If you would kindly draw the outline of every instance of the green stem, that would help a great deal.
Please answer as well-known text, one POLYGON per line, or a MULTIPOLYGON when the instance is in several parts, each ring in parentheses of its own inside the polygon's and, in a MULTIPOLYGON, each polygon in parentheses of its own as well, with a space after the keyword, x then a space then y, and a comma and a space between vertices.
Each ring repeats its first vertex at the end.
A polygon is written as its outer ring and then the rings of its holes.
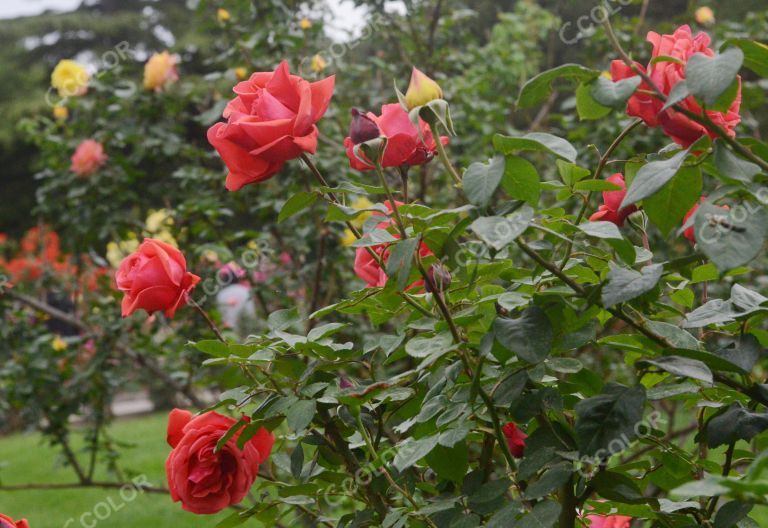
POLYGON ((462 186, 462 180, 458 173, 451 162, 448 156, 444 146, 440 140, 439 132, 436 124, 430 124, 429 127, 435 143, 439 158, 443 165, 446 171, 450 174, 457 186, 462 186))

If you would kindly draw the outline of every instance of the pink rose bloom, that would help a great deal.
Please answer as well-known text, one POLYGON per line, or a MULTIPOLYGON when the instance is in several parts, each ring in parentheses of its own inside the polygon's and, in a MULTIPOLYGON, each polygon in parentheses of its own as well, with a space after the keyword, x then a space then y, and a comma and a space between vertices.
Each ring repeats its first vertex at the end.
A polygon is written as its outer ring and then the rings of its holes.
MULTIPOLYGON (((653 45, 652 58, 663 56, 678 59, 681 63, 664 61, 649 65, 647 69, 636 63, 641 70, 645 71, 660 91, 667 95, 678 82, 685 79, 685 68, 690 57, 697 53, 714 56, 714 51, 709 48, 710 38, 706 33, 699 33, 694 37, 688 25, 682 25, 671 35, 660 35, 654 32, 648 32, 647 40, 653 45)), ((717 134, 670 108, 662 112, 663 103, 650 94, 636 93, 629 100, 627 106, 627 114, 641 118, 650 127, 661 127, 666 135, 683 147, 687 147, 706 134, 715 139, 717 134)), ((739 87, 737 95, 727 112, 706 111, 712 121, 726 130, 731 136, 735 136, 734 130, 741 120, 739 112, 741 100, 741 78, 738 77, 739 87)), ((637 75, 622 60, 614 60, 611 65, 611 74, 614 82, 637 75)), ((702 114, 703 110, 692 95, 678 104, 695 114, 702 114)), ((638 89, 642 90, 651 89, 643 82, 638 89)))
POLYGON ((88 139, 79 144, 71 158, 71 165, 70 169, 77 175, 81 177, 86 177, 94 173, 105 164, 108 158, 104 151, 102 144, 92 139, 88 139))
POLYGON ((637 211, 637 207, 633 205, 620 209, 621 204, 626 196, 626 185, 622 173, 616 173, 607 179, 608 182, 621 186, 623 190, 609 191, 602 192, 603 199, 603 203, 595 213, 590 217, 590 221, 606 221, 611 222, 620 227, 624 225, 625 219, 631 214, 637 211))
POLYGON ((618 515, 606 516, 591 515, 586 517, 589 522, 590 520, 590 528, 630 528, 632 517, 618 515))
MULTIPOLYGON (((382 161, 382 167, 392 167, 422 165, 428 162, 434 157, 437 147, 428 125, 420 119, 421 136, 416 128, 410 120, 407 112, 398 104, 386 104, 381 107, 381 115, 377 116, 371 112, 365 115, 353 110, 353 120, 350 129, 350 136, 343 141, 352 168, 361 171, 374 169, 374 165, 362 161, 354 153, 354 146, 379 136, 387 137, 387 144, 382 161), (379 133, 375 134, 376 127, 379 133)), ((448 137, 441 137, 440 141, 444 144, 448 143, 448 137)))

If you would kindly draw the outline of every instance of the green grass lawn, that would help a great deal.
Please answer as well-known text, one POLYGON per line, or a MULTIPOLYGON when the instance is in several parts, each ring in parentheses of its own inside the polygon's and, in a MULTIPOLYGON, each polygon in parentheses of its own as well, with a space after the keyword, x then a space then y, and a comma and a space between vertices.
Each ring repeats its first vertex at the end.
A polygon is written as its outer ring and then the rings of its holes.
MULTIPOLYGON (((0 512, 16 518, 28 518, 31 528, 135 528, 139 526, 205 528, 213 528, 219 520, 230 514, 225 512, 216 516, 198 516, 183 511, 178 503, 173 503, 168 495, 156 494, 140 494, 132 501, 122 500, 120 490, 104 489, 75 489, 71 490, 55 490, 0 492, 0 512), (109 517, 100 521, 94 513, 103 518, 109 511, 109 517), (81 517, 89 512, 93 514, 84 517, 85 523, 81 522, 81 517)), ((0 479, 4 485, 35 483, 63 483, 76 481, 71 468, 60 466, 59 451, 47 446, 38 434, 19 434, 0 439, 0 479)), ((111 429, 112 436, 117 440, 136 444, 134 448, 123 450, 121 467, 138 475, 145 475, 153 485, 165 485, 164 462, 170 449, 165 442, 166 413, 146 417, 127 419, 116 422, 111 429)), ((124 493, 125 498, 131 499, 131 493, 124 493)))

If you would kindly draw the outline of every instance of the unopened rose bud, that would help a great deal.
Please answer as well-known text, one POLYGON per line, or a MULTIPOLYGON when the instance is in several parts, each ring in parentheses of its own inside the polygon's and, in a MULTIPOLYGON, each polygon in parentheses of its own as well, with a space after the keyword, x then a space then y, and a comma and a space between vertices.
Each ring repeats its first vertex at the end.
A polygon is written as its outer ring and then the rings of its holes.
POLYGON ((715 22, 715 18, 713 10, 707 6, 698 8, 695 12, 694 17, 697 23, 703 26, 710 26, 715 22))
POLYGON ((412 71, 412 75, 408 89, 405 95, 405 100, 409 110, 426 104, 434 100, 443 98, 443 93, 441 88, 435 81, 419 70, 414 67, 412 71))
POLYGON ((311 68, 314 72, 319 73, 323 71, 327 66, 327 62, 319 53, 313 56, 311 63, 311 68))
POLYGON ((348 389, 354 387, 353 383, 345 376, 341 376, 339 379, 339 387, 342 389, 348 389))
POLYGON ((450 272, 445 266, 439 263, 436 263, 431 266, 427 273, 430 280, 426 281, 425 288, 429 293, 434 293, 431 285, 434 285, 435 292, 445 292, 450 286, 452 279, 450 272))
POLYGON ((312 26, 312 22, 307 18, 303 18, 300 22, 299 24, 302 30, 307 30, 311 28, 312 26))
POLYGON ((381 134, 378 125, 369 117, 358 110, 354 108, 351 110, 352 120, 349 131, 349 135, 354 145, 359 145, 380 137, 381 134))
POLYGON ((228 10, 227 10, 223 8, 219 8, 217 12, 217 18, 220 22, 224 23, 230 20, 231 16, 228 10))
POLYGON ((245 67, 236 67, 234 70, 235 75, 238 80, 243 80, 247 78, 247 71, 245 67))

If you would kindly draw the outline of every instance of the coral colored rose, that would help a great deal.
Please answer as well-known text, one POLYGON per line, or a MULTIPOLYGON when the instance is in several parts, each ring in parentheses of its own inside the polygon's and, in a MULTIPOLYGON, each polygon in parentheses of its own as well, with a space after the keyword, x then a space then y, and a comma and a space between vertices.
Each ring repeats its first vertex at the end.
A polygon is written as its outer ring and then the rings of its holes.
POLYGON ((78 145, 74 153, 71 158, 71 171, 81 177, 86 177, 94 173, 105 164, 108 158, 104 151, 102 144, 92 139, 87 139, 78 145))
POLYGON ((177 309, 187 303, 190 292, 201 278, 186 270, 186 261, 182 253, 175 247, 155 239, 146 238, 136 251, 123 260, 116 274, 117 288, 125 293, 122 303, 123 318, 142 308, 149 314, 162 310, 167 317, 173 317, 177 309))
POLYGON ((208 130, 207 136, 210 143, 220 154, 229 170, 225 187, 232 192, 248 184, 264 181, 276 174, 287 161, 297 158, 303 153, 316 153, 318 130, 315 124, 326 112, 333 92, 335 81, 334 76, 312 83, 289 73, 288 63, 284 60, 274 72, 259 72, 233 87, 237 96, 229 102, 223 113, 226 123, 217 123, 208 130))
MULTIPOLYGON (((422 165, 430 161, 436 153, 436 145, 428 125, 420 119, 421 136, 409 118, 408 113, 398 104, 388 104, 381 107, 381 115, 377 116, 370 112, 357 118, 363 120, 364 128, 360 123, 356 126, 354 113, 350 136, 343 141, 352 168, 363 171, 374 169, 373 165, 358 158, 354 152, 355 145, 363 142, 353 140, 353 134, 361 129, 365 132, 360 137, 366 141, 378 135, 371 137, 374 125, 378 128, 381 136, 385 136, 388 140, 382 160, 382 167, 392 167, 422 165)), ((440 140, 444 145, 448 143, 448 137, 441 137, 440 140)), ((359 156, 364 155, 358 149, 359 156)))
POLYGON ((259 467, 269 456, 275 439, 272 433, 262 427, 240 450, 237 444, 241 431, 236 432, 217 452, 216 447, 219 441, 237 421, 215 412, 209 412, 193 418, 191 412, 175 409, 170 413, 166 439, 173 449, 166 462, 166 470, 169 488, 173 502, 181 502, 183 510, 198 514, 214 514, 229 506, 240 503, 250 490, 257 476, 259 467))
MULTIPOLYGON (((714 56, 714 51, 709 48, 710 38, 706 33, 699 33, 694 37, 689 26, 685 25, 680 27, 671 35, 660 35, 654 32, 648 32, 647 40, 653 45, 652 58, 660 57, 671 57, 681 62, 662 61, 648 66, 647 70, 637 63, 639 68, 645 71, 658 88, 667 96, 677 83, 685 79, 685 69, 687 61, 696 53, 702 53, 708 56, 714 56)), ((649 127, 660 127, 674 141, 684 147, 688 147, 702 136, 706 134, 713 138, 716 134, 671 108, 661 112, 663 103, 649 94, 635 93, 629 100, 627 106, 627 114, 641 118, 649 127)), ((727 112, 707 111, 707 115, 717 124, 726 130, 731 136, 735 136, 734 129, 741 120, 739 112, 741 100, 741 80, 739 76, 739 92, 727 112)), ((616 81, 637 75, 622 60, 614 60, 611 65, 612 79, 616 81)), ((703 110, 692 95, 678 104, 695 114, 702 114, 703 110)), ((646 84, 641 83, 640 90, 651 90, 646 84)))
MULTIPOLYGON (((361 247, 357 248, 354 266, 354 270, 358 277, 365 281, 368 287, 383 287, 387 284, 388 277, 385 271, 379 264, 377 260, 370 254, 369 249, 376 253, 386 265, 390 254, 390 244, 386 243, 365 248, 361 247)), ((433 255, 433 252, 422 242, 419 247, 419 254, 422 258, 433 255)), ((376 228, 385 229, 395 224, 390 217, 378 224, 376 228)), ((423 281, 420 280, 408 286, 409 289, 423 285, 423 281)), ((387 201, 385 205, 389 211, 392 211, 391 204, 387 201)), ((396 238, 400 238, 399 233, 390 233, 396 238)), ((384 216, 379 213, 374 213, 374 216, 384 216)), ((403 204, 396 202, 397 206, 403 204)))
POLYGON ((512 455, 517 458, 521 458, 523 456, 527 434, 520 430, 514 422, 509 422, 501 428, 506 439, 509 450, 512 455))
POLYGON ((621 173, 616 173, 607 179, 608 182, 621 186, 623 190, 609 191, 602 192, 603 199, 603 203, 595 213, 590 217, 590 221, 606 221, 611 222, 620 227, 624 225, 624 222, 627 217, 638 210, 636 206, 632 205, 619 209, 627 191, 625 181, 621 173))
POLYGON ((586 518, 590 523, 590 528, 630 528, 632 520, 632 517, 618 515, 606 516, 591 515, 586 518))
POLYGON ((144 88, 148 90, 161 91, 168 85, 178 80, 178 73, 176 68, 178 61, 177 56, 170 54, 167 50, 160 53, 156 53, 152 55, 145 65, 144 70, 144 81, 143 79, 144 88))
POLYGON ((15 521, 11 518, 3 514, 0 514, 0 528, 29 528, 28 522, 24 519, 17 521, 15 521))

